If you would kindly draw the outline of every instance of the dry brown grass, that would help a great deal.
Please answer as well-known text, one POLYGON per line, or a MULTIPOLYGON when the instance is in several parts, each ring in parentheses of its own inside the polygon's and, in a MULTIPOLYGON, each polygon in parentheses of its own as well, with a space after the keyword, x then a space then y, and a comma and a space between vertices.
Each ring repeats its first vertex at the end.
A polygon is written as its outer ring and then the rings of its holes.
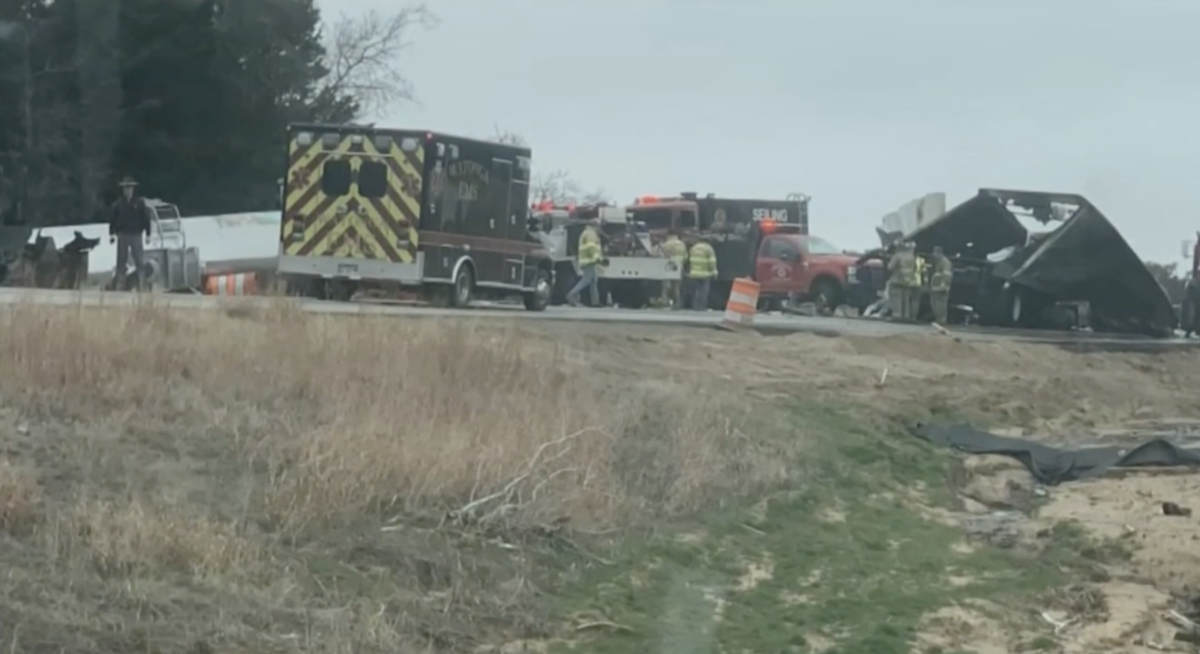
POLYGON ((42 515, 42 494, 35 476, 30 470, 14 465, 7 458, 0 458, 0 533, 20 534, 29 531, 42 515))
MULTIPOLYGON (((549 342, 515 327, 447 321, 312 316, 287 307, 174 312, 149 302, 133 309, 18 307, 0 313, 0 441, 13 455, 0 463, 0 529, 27 542, 23 560, 40 597, 56 587, 58 606, 79 602, 80 613, 42 629, 93 634, 78 642, 100 651, 140 646, 141 640, 108 638, 114 617, 92 618, 86 593, 131 593, 143 634, 168 650, 192 638, 260 645, 301 628, 311 650, 396 651, 415 642, 448 648, 462 640, 453 634, 473 614, 492 621, 533 597, 524 581, 500 603, 464 597, 493 590, 537 564, 530 555, 467 569, 436 523, 448 520, 455 530, 521 533, 527 527, 603 531, 696 506, 782 477, 787 462, 737 429, 736 412, 708 379, 679 378, 675 371, 632 380, 604 368, 580 339, 549 342), (149 614, 144 605, 166 600, 144 589, 168 579, 186 579, 194 608, 186 619, 164 606, 149 614), (235 625, 238 607, 257 617, 235 625), (365 555, 387 563, 346 564, 365 555), (169 637, 183 623, 189 636, 169 637), (47 585, 47 569, 63 576, 47 585), (417 607, 431 604, 428 621, 417 607)), ((0 622, 10 613, 39 624, 46 599, 0 591, 0 622)), ((505 618, 516 631, 539 632, 539 626, 505 618)))
POLYGON ((148 305, 132 311, 25 307, 3 318, 4 341, 0 346, 0 378, 11 406, 30 416, 114 424, 118 429, 162 440, 161 430, 202 431, 209 440, 229 437, 250 460, 269 469, 269 483, 263 491, 265 507, 286 526, 300 528, 386 507, 452 509, 507 489, 507 494, 477 508, 491 514, 504 505, 509 518, 540 520, 567 516, 583 525, 600 526, 645 506, 643 490, 654 490, 654 500, 675 509, 703 501, 708 483, 721 481, 721 455, 734 431, 722 405, 690 401, 702 389, 677 382, 635 385, 592 374, 581 352, 528 338, 517 328, 447 322, 314 317, 282 308, 250 316, 171 312, 148 305), (631 488, 629 466, 640 463, 639 488, 631 488), (633 435, 650 426, 662 433, 633 435))

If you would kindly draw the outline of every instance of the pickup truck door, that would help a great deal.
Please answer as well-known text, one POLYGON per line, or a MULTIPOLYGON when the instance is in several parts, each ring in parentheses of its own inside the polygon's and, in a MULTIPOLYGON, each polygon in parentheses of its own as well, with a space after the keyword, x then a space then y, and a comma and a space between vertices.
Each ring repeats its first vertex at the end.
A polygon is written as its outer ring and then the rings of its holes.
POLYGON ((808 291, 805 279, 807 275, 807 266, 800 250, 790 239, 777 236, 767 236, 762 241, 756 263, 756 279, 760 285, 760 294, 773 294, 802 293, 808 291))

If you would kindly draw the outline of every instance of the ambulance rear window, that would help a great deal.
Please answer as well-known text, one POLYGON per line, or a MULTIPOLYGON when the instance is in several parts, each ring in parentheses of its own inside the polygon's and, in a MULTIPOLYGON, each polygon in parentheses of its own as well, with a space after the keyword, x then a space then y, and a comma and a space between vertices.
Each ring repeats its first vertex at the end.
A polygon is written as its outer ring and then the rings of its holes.
POLYGON ((322 169, 321 188, 323 194, 330 197, 346 195, 349 191, 352 180, 352 172, 349 162, 342 160, 330 160, 325 162, 322 169))
POLYGON ((372 198, 382 198, 387 192, 387 168, 385 164, 372 161, 364 161, 360 167, 358 178, 358 186, 359 192, 362 196, 372 198))

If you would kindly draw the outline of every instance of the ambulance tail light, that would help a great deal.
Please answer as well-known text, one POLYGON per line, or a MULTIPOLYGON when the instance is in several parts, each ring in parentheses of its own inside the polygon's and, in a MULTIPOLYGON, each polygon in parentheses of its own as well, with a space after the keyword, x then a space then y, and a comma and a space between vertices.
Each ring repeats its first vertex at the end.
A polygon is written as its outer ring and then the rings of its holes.
POLYGON ((294 242, 303 240, 306 228, 307 227, 305 217, 298 214, 293 214, 291 218, 292 226, 290 235, 290 239, 294 242))

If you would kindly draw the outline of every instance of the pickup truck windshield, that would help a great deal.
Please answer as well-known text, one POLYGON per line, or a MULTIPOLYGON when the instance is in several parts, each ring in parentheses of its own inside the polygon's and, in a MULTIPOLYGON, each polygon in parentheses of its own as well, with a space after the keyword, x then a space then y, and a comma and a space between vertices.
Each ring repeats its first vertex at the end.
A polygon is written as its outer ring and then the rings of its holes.
POLYGON ((807 240, 809 254, 814 255, 831 255, 842 254, 842 250, 828 241, 818 237, 809 236, 807 240))

